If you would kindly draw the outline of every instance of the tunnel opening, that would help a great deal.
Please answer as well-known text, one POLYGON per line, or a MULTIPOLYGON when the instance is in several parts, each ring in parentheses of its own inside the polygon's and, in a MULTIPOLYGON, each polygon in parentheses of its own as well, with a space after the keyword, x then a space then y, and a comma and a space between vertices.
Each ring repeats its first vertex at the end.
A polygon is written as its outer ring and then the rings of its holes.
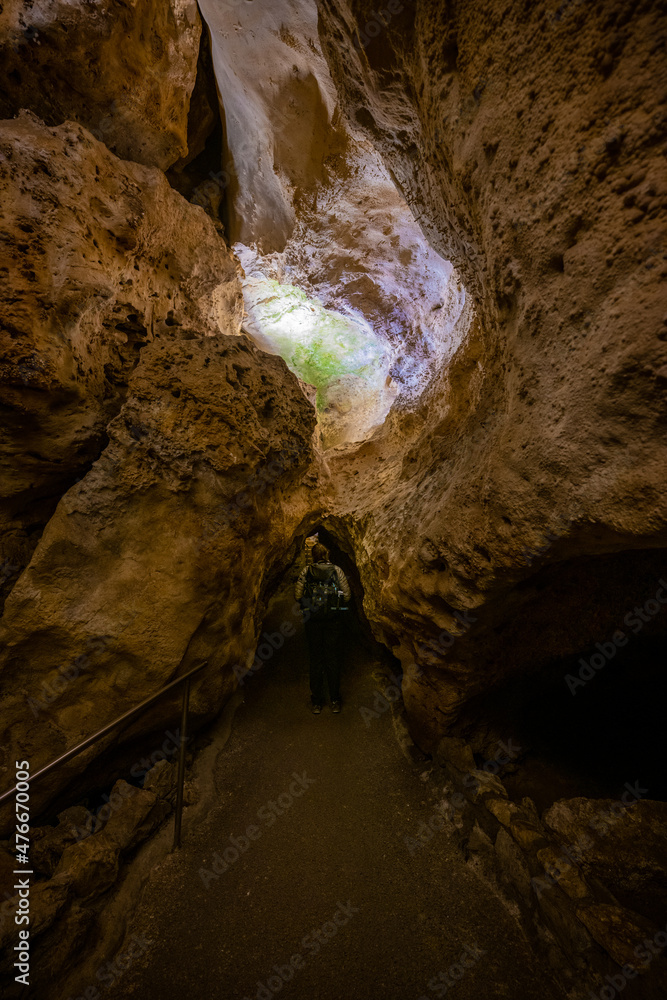
MULTIPOLYGON (((306 713, 310 703, 308 680, 308 653, 301 611, 295 602, 294 589, 299 574, 306 564, 307 540, 316 539, 327 547, 332 562, 343 569, 352 591, 340 645, 341 677, 344 711, 355 716, 359 710, 355 691, 348 704, 348 697, 358 678, 370 675, 377 691, 395 690, 397 696, 389 701, 381 699, 380 711, 405 712, 400 694, 401 664, 374 636, 363 609, 363 585, 349 545, 330 522, 317 521, 296 535, 286 552, 268 568, 258 600, 260 619, 257 642, 245 663, 227 664, 226 669, 235 673, 242 705, 252 706, 262 696, 265 683, 274 683, 306 713)), ((114 742, 89 762, 34 818, 35 843, 34 860, 36 884, 53 878, 64 849, 103 831, 111 817, 123 809, 132 789, 165 790, 173 781, 178 752, 180 701, 176 696, 153 708, 142 718, 119 732, 114 742)), ((220 715, 201 716, 192 711, 186 758, 187 774, 202 751, 212 743, 220 715)), ((364 707, 369 713, 378 710, 378 703, 367 698, 364 707)), ((124 862, 130 862, 139 844, 124 851, 124 862)), ((168 793, 172 806, 175 800, 175 787, 168 793)))
POLYGON ((351 552, 342 537, 336 535, 332 525, 318 522, 296 537, 287 556, 276 573, 267 577, 260 605, 265 608, 261 624, 258 643, 246 666, 238 674, 241 684, 259 674, 267 674, 265 667, 272 665, 283 670, 286 660, 292 663, 286 674, 292 684, 301 683, 299 699, 308 705, 308 668, 309 658, 305 634, 304 617, 294 593, 299 574, 310 563, 309 546, 318 542, 327 548, 331 562, 342 569, 349 584, 352 596, 345 610, 340 612, 342 620, 340 651, 342 696, 345 703, 345 690, 353 681, 355 671, 374 671, 397 680, 401 675, 400 664, 387 648, 376 640, 363 608, 363 587, 360 575, 351 552))

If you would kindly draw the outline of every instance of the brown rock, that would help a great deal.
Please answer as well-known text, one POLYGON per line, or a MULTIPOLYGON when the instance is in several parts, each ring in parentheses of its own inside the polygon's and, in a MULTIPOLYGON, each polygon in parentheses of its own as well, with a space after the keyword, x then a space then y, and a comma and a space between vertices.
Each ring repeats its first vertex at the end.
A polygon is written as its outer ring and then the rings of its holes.
POLYGON ((0 564, 5 557, 17 569, 26 563, 38 538, 34 527, 48 520, 60 495, 82 475, 104 447, 107 423, 118 411, 144 346, 156 339, 177 340, 239 331, 241 303, 236 264, 203 211, 186 203, 157 171, 118 160, 83 128, 68 123, 51 130, 27 113, 17 120, 0 123, 0 190, 5 208, 2 237, 4 273, 0 288, 1 347, 0 398, 4 413, 0 455, 3 468, 0 505, 0 564))
MULTIPOLYGON (((80 839, 85 832, 89 817, 88 811, 82 807, 72 807, 59 815, 59 822, 57 826, 35 827, 31 829, 30 861, 32 865, 37 871, 50 877, 55 873, 63 853, 66 848, 80 839)), ((92 822, 88 827, 92 831, 92 822)))
POLYGON ((159 798, 167 800, 173 805, 176 798, 177 774, 177 766, 165 760, 161 760, 151 768, 145 778, 143 788, 151 792, 159 798))
POLYGON ((496 776, 486 771, 476 769, 470 772, 470 778, 467 783, 466 787, 466 791, 473 801, 478 801, 486 795, 491 793, 495 797, 502 799, 507 799, 507 792, 501 780, 496 776), (474 777, 475 785, 471 784, 474 777))
POLYGON ((132 850, 152 833, 170 811, 168 803, 162 801, 149 789, 138 789, 119 779, 113 787, 110 797, 110 803, 116 797, 120 804, 112 813, 103 831, 109 842, 121 851, 132 850))
POLYGON ((466 841, 466 849, 472 852, 487 855, 493 850, 494 846, 491 840, 476 821, 466 841))
POLYGON ((84 900, 91 900, 104 892, 114 884, 118 876, 120 848, 103 831, 69 846, 65 850, 55 874, 56 879, 60 877, 71 884, 73 892, 84 900))
POLYGON ((590 890, 585 881, 572 861, 566 858, 553 847, 545 847, 537 852, 538 860, 548 875, 557 880, 558 884, 571 899, 581 900, 590 894, 590 890))
POLYGON ((484 798, 484 805, 496 818, 504 827, 509 827, 512 817, 516 811, 516 806, 505 799, 498 799, 491 797, 484 798))
POLYGON ((639 970, 646 970, 650 962, 638 957, 635 950, 647 938, 652 941, 657 931, 652 924, 639 915, 621 907, 608 904, 595 904, 577 909, 577 916, 595 939, 619 966, 630 965, 639 970))
POLYGON ((537 843, 545 839, 543 831, 536 827, 528 820, 522 816, 510 818, 509 828, 512 835, 521 848, 528 850, 537 843))
POLYGON ((320 0, 321 38, 344 107, 380 151, 434 245, 455 264, 475 305, 476 321, 442 379, 435 378, 410 419, 395 414, 368 448, 329 464, 341 483, 336 514, 349 525, 364 584, 366 613, 400 657, 406 674, 404 693, 413 734, 424 748, 434 748, 471 697, 514 675, 609 638, 641 594, 660 577, 662 562, 645 550, 667 545, 667 496, 662 486, 667 459, 662 427, 664 343, 657 338, 664 311, 659 268, 647 261, 648 247, 659 265, 665 222, 646 216, 633 225, 617 186, 641 167, 665 202, 659 139, 645 141, 645 122, 658 115, 667 69, 653 40, 665 34, 660 9, 634 7, 622 24, 609 26, 605 5, 595 8, 582 31, 535 30, 549 6, 542 1, 529 12, 500 0, 459 4, 430 0, 406 4, 362 51, 355 43, 374 13, 370 0, 320 0), (601 78, 590 52, 610 46, 617 55, 612 72, 601 78), (609 121, 624 140, 607 148, 609 121), (386 458, 380 477, 372 476, 379 456, 386 458), (411 672, 410 663, 425 667, 423 677, 411 672), (421 557, 428 538, 429 564, 421 557))
MULTIPOLYGON (((4 703, 3 763, 9 776, 8 761, 28 757, 34 769, 157 690, 177 674, 208 658, 209 668, 194 682, 191 703, 194 721, 213 717, 235 687, 240 669, 253 662, 258 624, 247 609, 256 607, 266 572, 288 548, 295 530, 317 500, 307 481, 314 457, 310 444, 316 416, 280 357, 262 355, 244 338, 220 336, 171 345, 158 341, 146 347, 130 382, 129 394, 118 417, 109 426, 110 444, 89 474, 64 497, 46 529, 29 567, 11 592, 2 622, 5 658, 2 676, 4 703), (26 728, 27 697, 38 697, 41 681, 54 676, 58 663, 71 662, 92 635, 110 637, 90 668, 75 676, 43 710, 37 725, 26 728)), ((41 781, 33 793, 33 810, 57 787, 68 783, 99 750, 100 745, 41 781)), ((138 727, 171 726, 177 703, 166 701, 139 720, 138 727)))
POLYGON ((47 881, 34 884, 31 888, 30 898, 31 920, 32 933, 36 935, 42 933, 50 927, 66 906, 71 894, 72 881, 68 873, 60 873, 47 881))
POLYGON ((84 125, 118 157, 165 169, 187 153, 188 108, 195 81, 201 24, 195 0, 117 3, 107 0, 90 5, 81 0, 47 0, 36 6, 29 0, 5 0, 0 15, 0 118, 11 118, 24 108, 33 111, 49 125, 59 125, 68 118, 84 125))
POLYGON ((495 843, 495 850, 503 876, 519 894, 523 898, 527 901, 532 897, 531 877, 521 850, 506 830, 501 828, 498 833, 495 843))
POLYGON ((615 895, 639 909, 646 905, 662 910, 667 893, 667 803, 645 800, 636 801, 624 810, 620 803, 612 800, 576 798, 557 802, 544 814, 544 825, 558 835, 563 844, 584 844, 580 859, 581 869, 597 878, 615 895))
POLYGON ((476 771, 476 765, 471 747, 464 740, 452 737, 443 737, 439 742, 435 756, 436 760, 440 763, 451 763, 460 773, 467 774, 476 771))
POLYGON ((537 906, 544 921, 559 942, 572 963, 581 968, 581 961, 579 957, 583 955, 591 949, 593 945, 591 937, 580 920, 569 897, 555 885, 546 891, 539 893, 537 900, 537 906))

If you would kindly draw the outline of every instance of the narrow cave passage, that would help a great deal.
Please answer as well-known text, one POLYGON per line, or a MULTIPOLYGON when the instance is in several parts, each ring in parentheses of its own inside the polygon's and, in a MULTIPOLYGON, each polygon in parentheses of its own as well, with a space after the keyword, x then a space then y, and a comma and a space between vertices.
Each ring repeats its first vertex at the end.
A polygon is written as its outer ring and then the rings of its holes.
MULTIPOLYGON (((377 698, 393 683, 382 649, 352 633, 345 647, 343 679, 344 707, 340 715, 313 716, 308 709, 307 660, 303 629, 298 630, 242 685, 243 699, 236 712, 231 733, 216 734, 206 754, 211 770, 197 773, 207 807, 200 824, 188 823, 185 843, 178 855, 168 855, 153 867, 140 904, 129 921, 120 954, 131 950, 133 940, 150 942, 127 970, 105 965, 109 998, 124 1000, 140 995, 148 1000, 176 1000, 185 996, 268 999, 283 990, 295 1000, 340 1000, 352 982, 355 996, 376 1000, 417 996, 434 980, 439 989, 449 981, 461 998, 535 996, 554 998, 564 996, 534 957, 512 912, 477 871, 467 865, 438 820, 447 793, 432 763, 412 746, 401 719, 400 701, 383 711, 377 698)), ((263 624, 262 637, 276 636, 285 622, 294 622, 292 593, 298 562, 277 590, 263 624)))
POLYGON ((667 388, 666 235, 667 70, 665 0, 381 0, 1 0, 0 20, 0 992, 4 1000, 272 1000, 496 1000, 664 1000, 667 995, 667 804, 663 746, 667 637, 667 388), (308 638, 293 604, 306 533, 319 535, 350 580, 354 610, 343 620, 342 712, 309 704, 308 638))

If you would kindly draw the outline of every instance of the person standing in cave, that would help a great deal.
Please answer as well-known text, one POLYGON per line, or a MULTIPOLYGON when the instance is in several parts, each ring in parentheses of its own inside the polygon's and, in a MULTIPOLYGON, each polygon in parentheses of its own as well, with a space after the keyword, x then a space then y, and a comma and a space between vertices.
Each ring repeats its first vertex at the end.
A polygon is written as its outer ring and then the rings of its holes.
POLYGON ((340 682, 340 652, 341 624, 344 619, 345 606, 350 601, 351 591, 345 574, 340 567, 330 562, 329 553, 324 545, 317 543, 312 548, 312 564, 303 569, 296 583, 295 596, 304 611, 304 623, 309 653, 309 669, 311 696, 311 709, 314 714, 320 714, 325 698, 325 681, 328 689, 332 712, 337 713, 341 711, 340 682))

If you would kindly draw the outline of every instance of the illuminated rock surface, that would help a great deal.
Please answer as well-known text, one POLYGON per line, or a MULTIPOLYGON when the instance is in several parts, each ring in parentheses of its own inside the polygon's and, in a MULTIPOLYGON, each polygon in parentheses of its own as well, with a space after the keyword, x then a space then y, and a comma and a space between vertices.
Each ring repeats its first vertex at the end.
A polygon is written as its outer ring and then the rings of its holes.
POLYGON ((650 550, 667 544, 666 444, 664 434, 666 385, 664 112, 665 64, 655 62, 665 26, 656 5, 570 5, 534 4, 528 12, 503 0, 457 5, 419 0, 394 17, 378 38, 359 51, 353 42, 375 16, 368 0, 321 0, 321 37, 346 113, 366 129, 437 248, 454 263, 475 303, 477 321, 446 371, 422 395, 418 421, 397 421, 377 445, 331 467, 341 484, 336 515, 361 563, 369 617, 393 646, 411 677, 404 690, 415 734, 432 746, 470 698, 509 677, 608 638, 632 606, 654 596, 660 574, 650 550), (426 669, 416 678, 413 662, 426 669))
POLYGON ((236 264, 206 215, 172 191, 161 172, 118 159, 82 127, 70 124, 48 129, 33 116, 28 114, 0 124, 0 186, 4 207, 0 301, 3 323, 0 398, 3 407, 0 530, 4 536, 3 558, 12 566, 24 565, 36 541, 35 530, 50 517, 59 496, 89 468, 105 445, 107 423, 118 411, 144 346, 159 338, 171 340, 239 333, 242 307, 236 264))
POLYGON ((256 314, 257 285, 261 278, 299 288, 326 308, 353 318, 365 340, 376 339, 378 361, 372 380, 347 377, 328 398, 328 414, 319 406, 325 445, 329 446, 362 440, 381 423, 394 399, 398 409, 411 408, 432 379, 443 369, 468 331, 470 308, 454 267, 431 247, 373 146, 354 123, 341 115, 338 99, 318 39, 316 1, 259 0, 254 3, 204 2, 202 9, 212 34, 213 58, 227 129, 227 150, 221 177, 230 195, 231 236, 251 282, 245 286, 250 332, 266 345, 271 337, 256 314), (253 54, 261 50, 264 56, 259 62, 253 54))
POLYGON ((383 344, 365 321, 326 309, 295 286, 281 284, 274 280, 250 276, 244 283, 244 298, 249 315, 245 323, 246 328, 260 346, 283 357, 292 371, 302 380, 317 389, 316 403, 324 445, 329 446, 361 440, 384 421, 398 391, 389 373, 392 366, 387 343, 383 344))

